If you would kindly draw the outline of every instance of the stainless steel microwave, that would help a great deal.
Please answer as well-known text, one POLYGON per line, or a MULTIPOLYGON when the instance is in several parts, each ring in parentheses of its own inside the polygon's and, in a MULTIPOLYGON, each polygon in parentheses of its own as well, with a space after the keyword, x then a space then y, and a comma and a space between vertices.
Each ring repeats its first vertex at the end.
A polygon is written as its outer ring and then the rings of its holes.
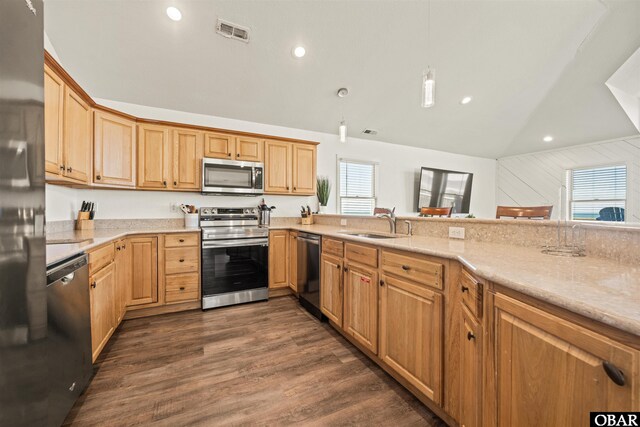
POLYGON ((250 162, 208 158, 204 158, 202 168, 202 194, 209 194, 248 195, 262 195, 264 191, 264 164, 257 162, 250 162))

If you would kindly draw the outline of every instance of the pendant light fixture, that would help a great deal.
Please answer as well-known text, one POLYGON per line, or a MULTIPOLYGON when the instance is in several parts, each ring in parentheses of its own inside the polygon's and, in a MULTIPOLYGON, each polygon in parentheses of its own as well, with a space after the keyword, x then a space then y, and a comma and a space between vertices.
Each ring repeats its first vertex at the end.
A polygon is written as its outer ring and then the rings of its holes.
MULTIPOLYGON (((339 127, 339 139, 341 143, 346 143, 347 135, 347 126, 344 119, 344 115, 343 114, 339 127)), ((345 98, 348 94, 348 89, 346 88, 340 88, 337 92, 337 96, 340 98, 345 98)), ((341 105, 341 109, 342 111, 342 107, 341 105)))
MULTIPOLYGON (((424 108, 432 108, 435 104, 435 69, 428 67, 426 71, 423 72, 421 92, 422 98, 421 106, 424 108)), ((427 49, 426 47, 427 58, 430 54, 430 35, 431 11, 430 13, 431 0, 428 0, 427 7, 427 49)))

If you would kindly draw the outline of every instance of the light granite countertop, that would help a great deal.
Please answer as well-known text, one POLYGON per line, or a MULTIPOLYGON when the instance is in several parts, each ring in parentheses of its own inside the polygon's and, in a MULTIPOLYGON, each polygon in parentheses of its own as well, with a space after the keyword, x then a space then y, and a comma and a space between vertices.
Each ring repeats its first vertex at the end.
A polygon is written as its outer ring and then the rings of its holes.
POLYGON ((104 244, 130 235, 154 233, 171 233, 200 232, 200 228, 187 228, 183 227, 161 228, 155 227, 143 228, 138 227, 134 229, 124 229, 120 228, 114 229, 82 230, 73 230, 46 234, 47 245, 46 246, 46 262, 48 266, 68 258, 85 252, 104 244), (52 243, 62 241, 74 241, 71 243, 52 243))
MULTIPOLYGON (((541 253, 540 248, 420 236, 402 236, 390 239, 372 239, 345 234, 363 231, 327 225, 316 225, 285 224, 269 227, 273 229, 298 230, 385 248, 415 252, 459 261, 477 275, 488 280, 627 332, 640 336, 640 266, 623 264, 610 260, 592 257, 575 258, 550 256, 541 253)), ((199 229, 182 227, 148 228, 137 227, 133 229, 108 229, 47 233, 47 241, 88 239, 80 243, 47 244, 47 264, 49 265, 99 246, 110 241, 136 234, 199 232, 199 229)))
POLYGON ((541 254, 541 248, 516 246, 501 244, 418 236, 404 236, 388 239, 373 239, 347 235, 358 230, 322 225, 305 226, 298 224, 269 227, 273 229, 292 229, 399 250, 403 250, 456 260, 460 262, 480 277, 619 329, 640 336, 640 266, 623 264, 610 260, 591 257, 572 258, 541 254))

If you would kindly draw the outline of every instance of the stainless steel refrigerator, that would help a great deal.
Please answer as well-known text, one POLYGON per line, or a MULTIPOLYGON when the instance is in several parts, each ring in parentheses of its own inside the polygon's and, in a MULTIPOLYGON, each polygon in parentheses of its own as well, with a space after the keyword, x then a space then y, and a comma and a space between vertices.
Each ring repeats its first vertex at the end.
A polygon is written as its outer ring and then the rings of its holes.
POLYGON ((47 346, 47 323, 44 220, 45 205, 44 182, 43 59, 43 4, 41 0, 0 0, 0 425, 20 426, 25 425, 38 426, 47 424, 48 404, 47 346))

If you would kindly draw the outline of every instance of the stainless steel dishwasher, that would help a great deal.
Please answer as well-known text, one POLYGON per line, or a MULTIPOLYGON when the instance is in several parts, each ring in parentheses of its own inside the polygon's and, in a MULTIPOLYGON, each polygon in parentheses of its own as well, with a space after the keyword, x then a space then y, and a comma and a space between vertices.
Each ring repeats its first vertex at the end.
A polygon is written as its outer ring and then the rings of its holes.
POLYGON ((87 386, 93 372, 91 344, 89 283, 87 259, 85 254, 62 261, 47 268, 47 318, 48 322, 47 355, 49 374, 49 425, 61 425, 77 398, 87 386))
POLYGON ((297 240, 297 254, 298 266, 297 270, 298 278, 298 282, 302 287, 299 296, 299 301, 304 308, 319 319, 323 319, 320 307, 320 281, 321 267, 320 263, 321 245, 321 236, 303 232, 299 232, 297 240))

